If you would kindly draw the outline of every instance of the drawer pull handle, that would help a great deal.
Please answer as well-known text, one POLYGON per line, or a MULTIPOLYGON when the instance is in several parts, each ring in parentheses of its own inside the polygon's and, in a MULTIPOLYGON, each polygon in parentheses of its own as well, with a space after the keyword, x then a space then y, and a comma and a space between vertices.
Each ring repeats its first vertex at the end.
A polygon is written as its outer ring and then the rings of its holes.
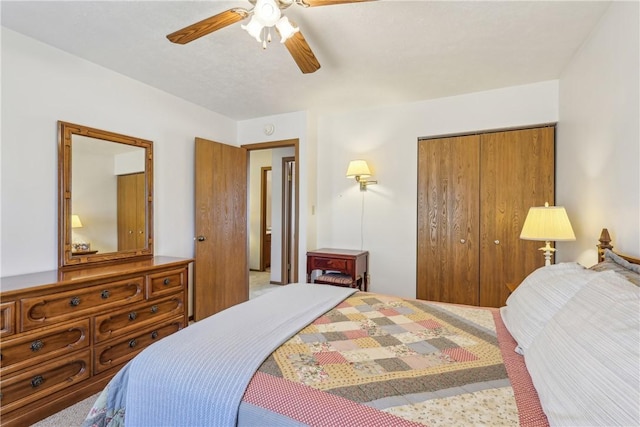
POLYGON ((137 314, 134 310, 133 312, 130 312, 128 316, 129 320, 132 321, 136 319, 137 318, 137 314))
POLYGON ((130 348, 134 348, 137 344, 137 341, 135 339, 131 339, 133 340, 130 340, 128 345, 129 345, 130 348))
POLYGON ((70 300, 69 304, 74 307, 78 306, 80 303, 80 298, 78 297, 74 297, 70 300))
POLYGON ((154 314, 158 312, 158 307, 157 305, 153 305, 151 308, 151 313, 153 313, 154 314))
POLYGON ((30 348, 32 352, 36 352, 43 348, 44 344, 41 340, 35 340, 30 346, 30 348))
POLYGON ((158 337, 158 333, 157 331, 153 331, 151 334, 151 338, 154 339, 156 339, 158 337))
POLYGON ((495 240, 494 243, 495 245, 499 245, 500 243, 500 241, 499 240, 495 240))
POLYGON ((466 243, 466 240, 464 239, 460 239, 460 243, 462 244, 466 243))
POLYGON ((163 282, 164 285, 168 285, 170 284, 170 280, 169 278, 165 278, 163 282))
POLYGON ((38 375, 31 380, 31 384, 32 388, 36 388, 43 384, 44 383, 44 379, 42 376, 38 375))
POLYGON ((101 293, 101 297, 102 299, 106 299, 109 298, 110 294, 110 291, 108 290, 103 290, 101 293))

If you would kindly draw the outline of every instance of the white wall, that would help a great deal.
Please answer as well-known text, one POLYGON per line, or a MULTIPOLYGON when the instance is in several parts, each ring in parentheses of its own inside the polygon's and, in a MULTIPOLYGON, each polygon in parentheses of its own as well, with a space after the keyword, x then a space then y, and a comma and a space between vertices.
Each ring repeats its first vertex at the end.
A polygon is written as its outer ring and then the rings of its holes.
POLYGON ((117 251, 118 245, 117 213, 118 197, 118 185, 117 176, 114 172, 114 158, 100 153, 96 153, 89 150, 74 150, 72 162, 72 182, 73 196, 71 202, 71 209, 73 214, 78 214, 84 227, 72 229, 72 241, 89 243, 91 248, 102 253, 117 251))
POLYGON ((348 112, 320 117, 318 121, 317 222, 317 246, 350 249, 362 248, 370 252, 371 291, 415 298, 416 275, 417 173, 417 141, 419 137, 548 123, 558 121, 558 81, 549 81, 540 83, 390 107, 348 112), (348 161, 358 158, 367 159, 378 184, 369 187, 367 193, 361 193, 354 180, 345 178, 348 161))
POLYGON ((8 276, 57 268, 57 121, 62 120, 154 141, 154 230, 156 255, 193 256, 193 169, 194 137, 198 136, 236 145, 237 125, 235 121, 9 30, 2 28, 2 118, 1 163, 1 253, 0 276, 8 276))
POLYGON ((558 244, 558 260, 576 260, 585 265, 592 265, 596 259, 596 246, 601 228, 608 228, 616 250, 640 257, 640 85, 640 39, 639 28, 640 4, 636 2, 613 2, 595 29, 564 71, 560 79, 560 120, 557 130, 559 144, 557 148, 557 199, 563 202, 569 214, 577 238, 576 242, 558 244))

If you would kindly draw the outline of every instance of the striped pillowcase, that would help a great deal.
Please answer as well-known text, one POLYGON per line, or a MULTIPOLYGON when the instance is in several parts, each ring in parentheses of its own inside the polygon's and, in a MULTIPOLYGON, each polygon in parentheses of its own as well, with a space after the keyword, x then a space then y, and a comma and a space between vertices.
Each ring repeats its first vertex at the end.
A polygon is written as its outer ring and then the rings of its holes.
POLYGON ((515 351, 520 354, 524 353, 538 333, 542 330, 548 321, 597 273, 588 269, 577 263, 561 263, 540 268, 531 273, 516 289, 506 301, 506 306, 501 308, 500 313, 507 328, 518 344, 515 351))
POLYGON ((601 425, 640 426, 640 289, 615 272, 603 272, 595 275, 548 323, 534 340, 524 356, 526 364, 540 398, 541 403, 551 425, 566 426, 601 425))

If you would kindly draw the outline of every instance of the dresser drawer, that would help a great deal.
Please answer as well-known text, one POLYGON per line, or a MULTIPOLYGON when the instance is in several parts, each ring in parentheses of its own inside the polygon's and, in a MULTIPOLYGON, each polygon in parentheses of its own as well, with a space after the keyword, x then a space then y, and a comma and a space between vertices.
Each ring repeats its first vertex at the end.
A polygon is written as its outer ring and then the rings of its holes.
POLYGON ((48 363, 44 363, 28 371, 10 376, 3 375, 0 381, 0 387, 2 391, 1 404, 3 414, 10 411, 88 379, 90 375, 90 350, 89 349, 67 356, 58 358, 48 363))
POLYGON ((183 294, 180 293, 173 296, 150 302, 132 305, 130 307, 95 317, 94 339, 96 343, 122 335, 131 332, 131 330, 139 328, 151 323, 160 321, 177 315, 184 314, 184 305, 183 294))
POLYGON ((150 298, 167 295, 168 294, 174 293, 179 290, 183 290, 186 282, 186 269, 177 269, 149 275, 149 286, 148 297, 150 298))
POLYGON ((80 289, 43 296, 23 299, 20 302, 22 310, 21 323, 22 331, 30 330, 35 328, 76 318, 92 311, 144 300, 144 278, 143 276, 115 282, 109 282, 80 289))
POLYGON ((347 266, 349 261, 344 259, 339 259, 318 257, 314 257, 311 267, 312 269, 325 270, 332 270, 343 271, 347 270, 347 266))
POLYGON ((114 339, 99 345, 95 345, 94 374, 98 374, 115 366, 119 366, 132 358, 146 347, 163 338, 176 332, 184 327, 184 317, 180 316, 168 321, 122 337, 114 339))
POLYGON ((16 306, 15 301, 11 301, 0 304, 0 337, 6 337, 15 333, 15 318, 16 306))
POLYGON ((89 330, 90 326, 89 318, 78 321, 48 328, 29 334, 23 334, 18 338, 3 340, 1 346, 0 372, 3 376, 9 373, 35 365, 89 346, 90 342, 89 330))

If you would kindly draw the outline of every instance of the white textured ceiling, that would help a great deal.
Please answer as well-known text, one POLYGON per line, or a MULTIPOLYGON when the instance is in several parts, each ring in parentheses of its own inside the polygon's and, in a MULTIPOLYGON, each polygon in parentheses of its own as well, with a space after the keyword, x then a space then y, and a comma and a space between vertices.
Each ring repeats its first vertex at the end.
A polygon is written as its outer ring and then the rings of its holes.
POLYGON ((556 79, 608 7, 610 1, 469 1, 465 2, 381 0, 363 3, 306 8, 294 5, 284 12, 298 25, 322 66, 313 74, 302 74, 284 46, 279 44, 277 34, 266 50, 236 24, 185 45, 175 45, 166 39, 166 34, 233 7, 251 7, 248 1, 1 1, 2 26, 51 45, 229 117, 238 120, 303 110, 335 110, 409 102, 547 80, 556 79))

